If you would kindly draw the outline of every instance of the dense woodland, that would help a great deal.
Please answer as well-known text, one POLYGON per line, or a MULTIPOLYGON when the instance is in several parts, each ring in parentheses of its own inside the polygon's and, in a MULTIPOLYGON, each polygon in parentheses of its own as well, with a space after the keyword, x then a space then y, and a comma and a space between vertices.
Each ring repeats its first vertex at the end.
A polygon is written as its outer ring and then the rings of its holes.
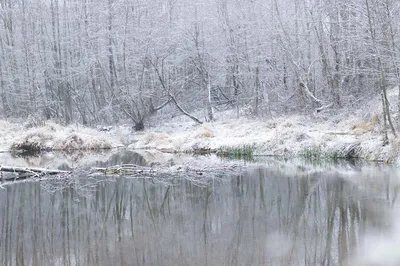
POLYGON ((33 114, 67 123, 75 122, 87 124, 112 123, 128 118, 140 130, 145 119, 161 109, 165 112, 177 110, 188 115, 196 110, 205 110, 199 122, 213 119, 213 111, 223 108, 234 108, 240 113, 262 115, 304 111, 327 107, 337 108, 360 105, 368 96, 382 94, 382 102, 385 107, 385 90, 400 82, 399 64, 400 2, 396 0, 205 0, 198 1, 185 0, 0 0, 0 112, 3 117, 24 117, 33 114))

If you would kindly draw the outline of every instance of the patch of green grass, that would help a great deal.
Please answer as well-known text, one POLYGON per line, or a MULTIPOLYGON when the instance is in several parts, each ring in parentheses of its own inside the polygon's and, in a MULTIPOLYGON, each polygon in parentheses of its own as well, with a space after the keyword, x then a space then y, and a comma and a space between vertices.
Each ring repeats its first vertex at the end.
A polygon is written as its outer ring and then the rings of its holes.
POLYGON ((246 144, 244 145, 236 146, 230 147, 232 146, 224 146, 218 149, 217 153, 219 156, 232 158, 239 159, 247 159, 251 160, 253 157, 256 147, 255 143, 250 145, 246 144))
POLYGON ((307 159, 313 160, 316 159, 322 159, 324 156, 324 152, 323 154, 322 150, 320 146, 313 146, 311 147, 306 147, 300 154, 306 158, 307 159))
POLYGON ((307 161, 315 163, 335 163, 340 160, 352 160, 360 158, 359 151, 359 146, 356 144, 352 145, 348 145, 343 147, 338 147, 332 150, 324 150, 319 146, 313 146, 305 148, 300 154, 304 157, 307 161))
POLYGON ((311 146, 313 147, 308 147, 304 149, 301 153, 301 155, 308 159, 339 159, 352 158, 350 157, 344 156, 342 151, 336 150, 330 151, 322 150, 320 146, 311 146))
POLYGON ((311 146, 313 147, 308 147, 306 148, 300 153, 306 160, 307 161, 317 165, 328 163, 335 163, 341 158, 339 151, 335 151, 329 152, 325 151, 319 146, 311 146))

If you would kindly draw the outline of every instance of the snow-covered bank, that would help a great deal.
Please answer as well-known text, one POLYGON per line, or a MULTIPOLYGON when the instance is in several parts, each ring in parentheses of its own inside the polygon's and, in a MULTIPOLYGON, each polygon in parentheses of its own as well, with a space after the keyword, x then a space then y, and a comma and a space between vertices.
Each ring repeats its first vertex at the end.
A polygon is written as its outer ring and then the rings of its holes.
MULTIPOLYGON (((389 145, 384 145, 382 110, 380 96, 351 107, 340 109, 328 109, 318 113, 309 113, 305 115, 299 115, 273 116, 255 119, 243 117, 237 119, 235 111, 216 112, 216 121, 195 126, 190 119, 183 117, 176 117, 148 129, 142 134, 135 136, 135 142, 128 146, 132 149, 155 149, 165 151, 190 153, 199 150, 207 150, 216 151, 230 149, 239 149, 243 147, 251 147, 254 155, 283 156, 289 157, 303 155, 308 157, 361 158, 373 161, 385 161, 390 162, 397 161, 400 153, 399 148, 400 139, 394 136, 389 132, 389 145)), ((396 125, 399 115, 397 111, 398 88, 392 88, 388 93, 393 121, 396 125)))
POLYGON ((141 133, 136 133, 127 127, 114 127, 108 132, 75 125, 64 127, 48 121, 44 126, 27 129, 17 124, 1 121, 0 133, 3 137, 1 138, 0 147, 4 150, 26 146, 36 147, 41 150, 87 150, 107 148, 128 145, 129 149, 152 149, 177 153, 183 152, 190 153, 200 150, 220 151, 226 149, 233 149, 247 146, 253 148, 253 155, 284 156, 289 157, 303 155, 310 157, 354 157, 363 158, 368 160, 393 161, 399 157, 399 142, 397 138, 391 137, 389 145, 383 146, 382 126, 377 114, 370 113, 364 117, 354 115, 350 118, 343 114, 330 115, 322 114, 302 116, 296 115, 273 118, 256 119, 242 118, 238 119, 234 118, 227 113, 221 113, 216 121, 195 126, 192 122, 179 117, 163 125, 150 128, 141 133))
POLYGON ((341 119, 340 114, 330 118, 321 115, 319 116, 289 116, 272 119, 223 119, 201 125, 188 126, 183 123, 178 128, 176 123, 172 122, 160 128, 153 128, 136 137, 136 142, 130 145, 130 149, 155 149, 176 152, 192 152, 198 149, 210 150, 215 151, 228 148, 239 148, 245 146, 253 146, 255 155, 298 156, 297 155, 343 157, 357 157, 372 160, 390 161, 398 156, 398 139, 391 139, 390 145, 384 146, 380 132, 381 125, 374 114, 366 120, 346 119, 341 119))
POLYGON ((96 129, 84 127, 79 125, 62 126, 52 122, 47 122, 37 127, 27 128, 18 124, 1 121, 3 126, 0 130, 0 135, 4 136, 0 144, 1 150, 20 150, 29 152, 59 150, 65 151, 84 150, 93 150, 108 149, 113 147, 122 146, 121 142, 113 136, 113 137, 106 133, 96 129))
POLYGON ((324 157, 357 157, 369 160, 392 161, 399 157, 399 142, 397 138, 391 137, 389 145, 384 146, 381 132, 382 126, 377 115, 371 113, 364 118, 355 116, 349 118, 342 114, 331 115, 321 114, 304 116, 296 115, 265 119, 234 118, 228 113, 221 113, 215 122, 195 125, 190 121, 181 118, 177 118, 160 126, 150 128, 141 133, 134 132, 127 127, 115 127, 109 132, 84 127, 76 125, 65 127, 49 122, 42 126, 27 129, 18 124, 5 121, 1 121, 0 133, 1 137, 0 146, 2 150, 27 146, 34 147, 38 150, 89 150, 116 147, 125 144, 131 149, 152 149, 177 153, 181 152, 190 153, 200 149, 215 151, 239 148, 246 146, 252 147, 254 155, 298 156, 302 155, 324 157))
MULTIPOLYGON (((400 151, 400 140, 389 133, 390 145, 384 145, 382 130, 383 126, 379 96, 357 108, 336 110, 332 109, 325 110, 321 113, 311 113, 304 115, 292 115, 258 118, 247 118, 243 116, 237 120, 235 111, 216 112, 215 121, 198 125, 188 118, 183 116, 166 119, 158 117, 157 124, 153 123, 143 132, 134 132, 129 125, 108 127, 104 130, 89 128, 78 125, 72 125, 65 127, 48 121, 39 126, 28 128, 20 124, 0 120, 0 147, 3 151, 26 146, 39 150, 92 150, 124 146, 132 150, 152 149, 174 153, 194 153, 198 151, 209 151, 213 152, 234 149, 240 150, 244 147, 250 148, 253 155, 283 156, 287 157, 300 156, 322 158, 326 157, 345 158, 353 157, 376 161, 398 162, 400 151)), ((390 106, 396 106, 397 94, 397 88, 389 91, 389 99, 394 102, 390 106)), ((398 120, 398 114, 392 109, 394 121, 398 120)))

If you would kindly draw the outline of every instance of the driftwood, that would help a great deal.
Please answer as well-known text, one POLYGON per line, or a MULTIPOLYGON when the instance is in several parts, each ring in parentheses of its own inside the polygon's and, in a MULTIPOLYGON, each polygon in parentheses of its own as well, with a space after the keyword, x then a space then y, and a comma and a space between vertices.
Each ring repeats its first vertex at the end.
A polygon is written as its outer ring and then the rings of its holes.
POLYGON ((38 168, 20 167, 4 166, 0 166, 0 171, 3 172, 21 173, 42 174, 52 175, 57 174, 65 174, 70 173, 70 171, 58 170, 54 170, 42 168, 38 168))
POLYGON ((158 172, 154 169, 149 167, 145 167, 132 164, 127 164, 123 165, 118 165, 110 167, 104 168, 92 168, 92 173, 90 174, 94 174, 98 173, 106 175, 114 175, 123 176, 130 175, 128 176, 145 175, 152 175, 157 173, 158 172))
POLYGON ((228 174, 236 174, 240 171, 241 167, 234 165, 224 165, 213 167, 196 167, 196 168, 180 165, 182 166, 158 166, 152 167, 133 165, 129 165, 126 164, 122 165, 118 165, 105 168, 92 168, 91 172, 87 176, 122 176, 138 178, 145 178, 170 179, 174 179, 178 177, 182 177, 191 180, 196 180, 200 178, 209 179, 213 177, 222 176, 228 174))
POLYGON ((89 168, 77 168, 72 171, 56 170, 41 168, 18 167, 4 166, 0 166, 0 189, 6 184, 11 182, 20 181, 31 178, 46 179, 50 179, 54 175, 59 182, 64 185, 79 179, 74 177, 85 177, 96 180, 98 176, 100 181, 105 177, 109 178, 121 177, 146 179, 148 178, 170 185, 174 184, 177 178, 184 178, 200 186, 204 186, 208 184, 210 180, 231 174, 236 174, 240 172, 241 166, 226 164, 213 166, 207 165, 201 165, 196 167, 192 167, 183 165, 165 165, 141 166, 133 164, 125 164, 121 165, 116 165, 104 168, 95 167, 89 168), (4 172, 12 173, 8 175, 4 172))
POLYGON ((32 177, 36 177, 46 175, 70 174, 72 172, 62 170, 52 169, 38 168, 22 167, 4 166, 0 166, 1 177, 0 178, 1 181, 10 180, 24 179, 32 177), (5 176, 4 177, 3 172, 19 174, 16 176, 5 176))

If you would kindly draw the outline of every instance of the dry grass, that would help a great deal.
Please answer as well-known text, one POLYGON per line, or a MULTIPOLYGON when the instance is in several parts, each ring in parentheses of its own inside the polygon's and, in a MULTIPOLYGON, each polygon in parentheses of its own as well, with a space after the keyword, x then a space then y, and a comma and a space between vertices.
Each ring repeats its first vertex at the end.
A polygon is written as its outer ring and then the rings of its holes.
POLYGON ((146 146, 147 145, 151 143, 160 141, 164 141, 169 139, 169 137, 168 135, 164 133, 155 132, 151 132, 147 134, 146 134, 144 138, 144 142, 146 146))
POLYGON ((46 125, 46 120, 45 120, 41 117, 37 115, 34 115, 30 114, 27 119, 25 123, 24 124, 24 128, 28 129, 33 128, 42 127, 46 125))
POLYGON ((201 139, 210 138, 214 137, 214 135, 212 131, 208 128, 205 128, 205 127, 201 129, 195 136, 196 139, 201 139))
POLYGON ((81 150, 91 150, 110 149, 111 145, 107 140, 100 138, 92 136, 74 133, 71 134, 64 139, 62 139, 56 142, 53 149, 58 150, 68 151, 81 150))
POLYGON ((360 133, 354 132, 356 133, 348 132, 328 132, 325 134, 332 135, 360 135, 360 133))
POLYGON ((49 141, 51 141, 52 137, 42 132, 31 132, 21 139, 14 142, 11 146, 11 150, 17 151, 34 152, 38 152, 51 149, 51 147, 49 147, 49 141))
POLYGON ((75 131, 74 129, 61 127, 57 125, 47 125, 45 126, 31 129, 13 142, 11 146, 11 150, 24 153, 34 153, 42 151, 57 150, 67 151, 82 150, 93 150, 108 149, 112 148, 111 143, 105 138, 100 136, 98 132, 83 128, 75 131))
POLYGON ((354 134, 362 134, 373 131, 374 127, 379 124, 379 119, 377 115, 372 115, 370 119, 366 121, 363 121, 352 126, 351 129, 352 130, 354 134))

